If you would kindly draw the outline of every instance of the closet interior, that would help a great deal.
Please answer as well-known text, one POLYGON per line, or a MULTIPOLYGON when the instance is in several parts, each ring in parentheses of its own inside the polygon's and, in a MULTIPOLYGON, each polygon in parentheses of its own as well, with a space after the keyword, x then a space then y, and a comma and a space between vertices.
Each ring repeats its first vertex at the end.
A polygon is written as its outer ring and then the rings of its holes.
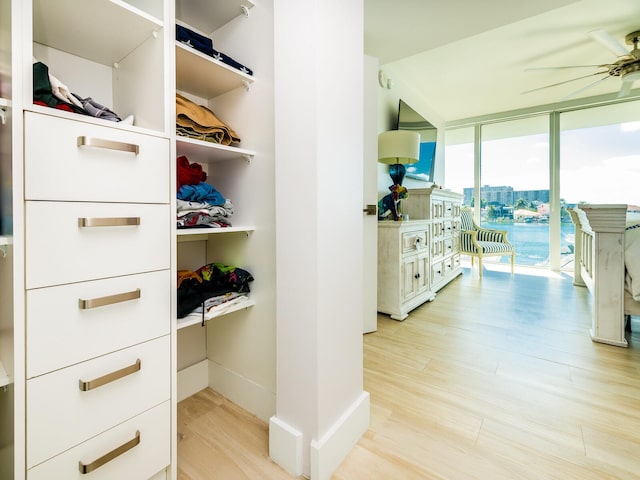
POLYGON ((92 471, 97 478, 176 479, 176 403, 208 386, 266 421, 275 409, 275 327, 273 59, 271 6, 243 0, 84 0, 0 0, 0 341, 0 478, 30 479, 79 478, 92 471), (179 288, 179 281, 191 282, 186 304, 179 288), (223 125, 202 124, 201 118, 219 120, 223 125))

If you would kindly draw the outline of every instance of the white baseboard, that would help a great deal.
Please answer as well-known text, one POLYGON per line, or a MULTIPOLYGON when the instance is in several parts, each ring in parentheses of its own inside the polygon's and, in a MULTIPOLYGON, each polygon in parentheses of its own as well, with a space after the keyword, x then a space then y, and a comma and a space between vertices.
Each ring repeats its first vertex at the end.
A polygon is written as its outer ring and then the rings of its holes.
POLYGON ((294 429, 284 422, 273 416, 269 422, 269 455, 272 460, 293 476, 298 477, 303 474, 303 438, 302 433, 294 429))
POLYGON ((255 415, 262 420, 268 423, 270 418, 275 412, 275 406, 276 400, 275 393, 247 378, 243 377, 235 372, 229 370, 214 362, 209 360, 208 363, 208 386, 230 400, 237 405, 255 415))
POLYGON ((369 427, 370 421, 370 396, 368 392, 363 392, 360 396, 327 432, 322 438, 312 440, 310 447, 310 480, 329 480, 334 472, 339 466, 369 427))
POLYGON ((177 375, 177 401, 179 402, 189 397, 202 390, 208 386, 208 360, 205 359, 191 366, 179 371, 177 375))

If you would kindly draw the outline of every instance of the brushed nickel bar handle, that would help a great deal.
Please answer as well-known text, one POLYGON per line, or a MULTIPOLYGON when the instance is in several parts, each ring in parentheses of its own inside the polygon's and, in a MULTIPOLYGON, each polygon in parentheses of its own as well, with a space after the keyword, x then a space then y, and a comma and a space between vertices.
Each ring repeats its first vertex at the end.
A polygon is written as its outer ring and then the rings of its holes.
POLYGON ((115 226, 136 226, 140 225, 140 217, 103 217, 105 218, 97 217, 78 217, 78 227, 92 227, 115 226))
POLYGON ((139 152, 139 145, 91 137, 85 136, 77 136, 77 146, 91 146, 95 147, 121 151, 134 153, 136 156, 139 152))
POLYGON ((101 297, 90 299, 79 299, 79 308, 84 310, 123 302, 140 298, 141 294, 141 290, 139 288, 135 290, 128 292, 101 297))
POLYGON ((94 471, 105 464, 114 459, 138 445, 140 442, 140 432, 136 430, 135 437, 88 464, 84 464, 80 460, 79 465, 79 470, 81 474, 86 474, 94 471))
POLYGON ((88 391, 99 387, 134 373, 141 370, 141 362, 138 358, 134 364, 91 380, 87 381, 79 380, 79 389, 82 391, 88 391))

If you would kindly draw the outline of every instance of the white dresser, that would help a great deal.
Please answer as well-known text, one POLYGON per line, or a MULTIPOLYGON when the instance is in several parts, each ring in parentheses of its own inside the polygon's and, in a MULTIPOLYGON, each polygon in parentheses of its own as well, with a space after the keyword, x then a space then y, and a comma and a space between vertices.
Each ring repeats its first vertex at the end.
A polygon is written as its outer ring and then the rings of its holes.
POLYGON ((26 295, 26 458, 27 479, 76 478, 95 470, 96 478, 149 478, 170 464, 171 295, 172 278, 170 272, 171 220, 168 183, 170 146, 168 138, 141 134, 110 126, 25 111, 25 273, 26 295), (150 168, 156 173, 140 182, 150 168))
POLYGON ((3 234, 7 239, 2 270, 3 288, 7 270, 11 276, 11 325, 0 324, 1 363, 9 366, 2 403, 0 477, 18 480, 61 479, 165 479, 172 476, 174 359, 173 293, 175 280, 174 251, 173 151, 171 125, 173 98, 167 94, 166 81, 173 70, 174 21, 169 0, 129 1, 86 1, 0 0, 2 38, 12 42, 0 51, 0 102, 11 136, 3 132, 1 205, 3 234), (51 85, 57 79, 80 98, 91 98, 132 122, 114 122, 86 111, 74 113, 68 105, 47 106, 46 70, 31 67, 37 61, 47 67, 51 85), (84 21, 89 18, 99 19, 100 29, 84 21), (15 421, 5 427, 8 408, 15 421), (5 444, 9 428, 13 442, 5 444))
POLYGON ((402 200, 402 212, 410 217, 409 221, 382 221, 378 223, 378 311, 389 314, 393 319, 404 320, 410 311, 422 304, 435 298, 437 291, 441 289, 457 276, 461 274, 459 238, 460 226, 460 214, 462 195, 450 191, 433 188, 425 189, 410 189, 408 198, 402 200))
POLYGON ((422 304, 433 299, 436 293, 430 289, 429 221, 383 221, 378 223, 378 311, 390 314, 391 318, 398 320, 404 320, 410 311, 422 304))

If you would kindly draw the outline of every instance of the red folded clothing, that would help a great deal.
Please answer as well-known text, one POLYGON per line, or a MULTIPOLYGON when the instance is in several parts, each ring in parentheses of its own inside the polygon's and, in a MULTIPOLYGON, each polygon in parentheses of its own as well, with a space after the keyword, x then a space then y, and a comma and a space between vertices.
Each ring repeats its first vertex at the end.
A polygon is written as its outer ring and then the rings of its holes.
POLYGON ((206 180, 207 176, 206 172, 204 172, 201 165, 197 163, 190 163, 186 156, 181 156, 177 158, 177 191, 184 185, 197 185, 206 180))

